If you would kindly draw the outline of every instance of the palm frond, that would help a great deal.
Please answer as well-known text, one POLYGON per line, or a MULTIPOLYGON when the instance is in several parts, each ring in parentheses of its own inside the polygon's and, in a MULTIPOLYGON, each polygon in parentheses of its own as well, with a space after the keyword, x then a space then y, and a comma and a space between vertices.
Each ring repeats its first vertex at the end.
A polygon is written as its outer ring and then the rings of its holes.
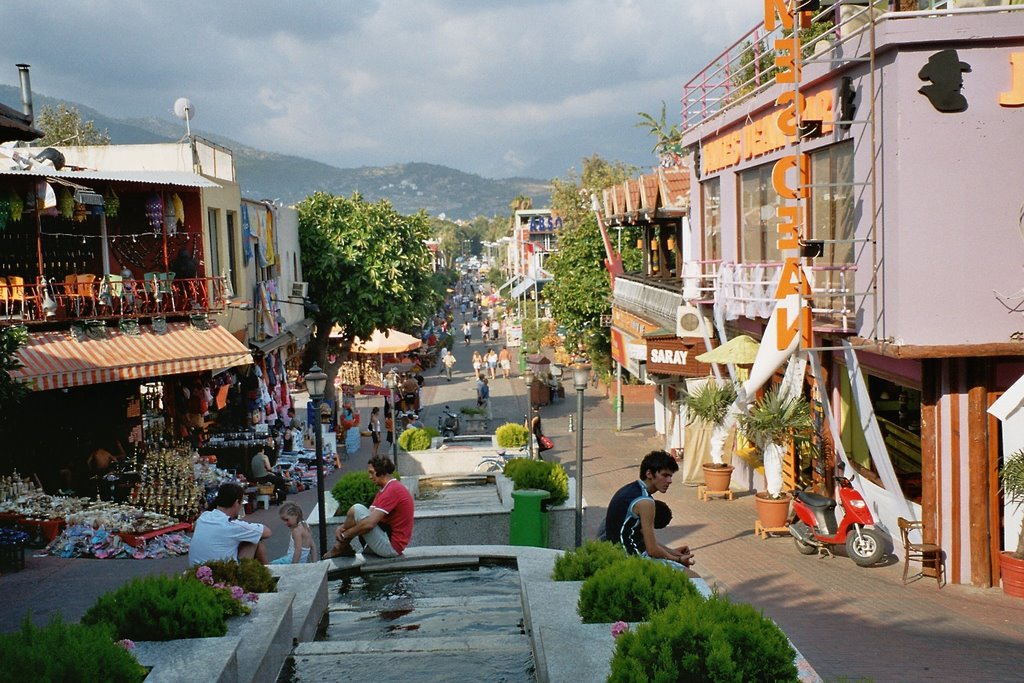
POLYGON ((780 387, 776 386, 767 392, 750 408, 749 412, 738 417, 739 429, 748 439, 762 446, 771 443, 783 444, 796 433, 809 432, 813 426, 809 404, 803 396, 792 398, 783 398, 780 387))
POLYGON ((736 387, 730 382, 721 384, 713 380, 709 380, 701 387, 684 398, 683 403, 687 406, 690 422, 700 419, 714 426, 722 425, 729 410, 737 397, 736 387))

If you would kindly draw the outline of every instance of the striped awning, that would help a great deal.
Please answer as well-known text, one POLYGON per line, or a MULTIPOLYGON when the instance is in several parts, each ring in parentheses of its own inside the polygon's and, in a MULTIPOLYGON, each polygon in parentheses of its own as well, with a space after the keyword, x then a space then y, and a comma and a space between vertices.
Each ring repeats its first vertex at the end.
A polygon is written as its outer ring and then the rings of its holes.
POLYGON ((23 367, 10 373, 14 379, 25 382, 38 391, 214 370, 252 363, 250 350, 223 327, 211 323, 209 330, 201 330, 188 323, 168 323, 166 333, 158 334, 149 326, 141 326, 139 336, 130 335, 113 328, 105 328, 106 339, 85 338, 78 342, 69 331, 30 333, 26 344, 16 353, 23 367))

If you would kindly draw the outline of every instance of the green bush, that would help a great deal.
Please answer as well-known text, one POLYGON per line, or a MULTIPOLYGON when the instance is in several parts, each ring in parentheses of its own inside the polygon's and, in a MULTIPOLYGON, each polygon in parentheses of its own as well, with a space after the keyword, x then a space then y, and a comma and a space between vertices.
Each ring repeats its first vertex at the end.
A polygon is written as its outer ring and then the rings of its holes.
POLYGON ((625 550, 621 545, 606 541, 590 540, 580 547, 564 554, 556 560, 551 578, 556 581, 579 581, 587 579, 601 569, 627 557, 625 550))
POLYGON ((521 425, 514 423, 507 423, 497 428, 495 434, 499 448, 519 448, 524 446, 527 442, 529 433, 527 429, 521 425))
POLYGON ((549 491, 551 495, 546 504, 552 506, 561 505, 568 497, 568 476, 561 464, 527 458, 514 458, 507 463, 504 469, 505 476, 512 480, 514 489, 537 489, 549 491))
POLYGON ((113 631, 109 625, 91 625, 65 624, 57 614, 46 627, 36 628, 27 615, 19 631, 0 635, 0 662, 4 663, 0 679, 7 681, 108 681, 116 683, 142 681, 148 673, 125 648, 115 642, 113 631))
POLYGON ((242 612, 239 603, 231 598, 229 591, 213 589, 192 577, 184 576, 172 577, 159 575, 137 578, 115 591, 102 595, 81 619, 81 624, 92 625, 106 623, 113 626, 115 637, 137 640, 160 641, 187 638, 223 636, 227 630, 226 616, 242 612))
POLYGON ((678 602, 651 616, 650 621, 622 634, 617 640, 608 681, 616 683, 666 683, 680 681, 753 682, 797 681, 797 669, 794 663, 795 652, 788 640, 776 624, 748 605, 731 603, 721 596, 704 601, 678 602))
POLYGON ((439 436, 436 429, 424 427, 425 428, 413 428, 403 431, 399 436, 398 445, 406 451, 428 450, 431 446, 431 440, 432 436, 439 436))
MULTIPOLYGON (((212 570, 214 582, 243 588, 246 592, 261 593, 267 593, 276 592, 276 580, 267 567, 255 559, 248 558, 237 561, 231 560, 214 561, 203 563, 212 570)), ((193 568, 191 575, 195 573, 193 568)))
POLYGON ((338 501, 338 512, 343 516, 351 506, 358 503, 369 506, 379 490, 366 470, 360 470, 347 473, 341 477, 331 489, 331 495, 338 501))
POLYGON ((627 622, 647 620, 653 613, 679 601, 696 602, 701 600, 700 594, 685 572, 648 558, 634 556, 613 563, 599 570, 584 582, 581 588, 578 603, 578 611, 584 623, 602 623, 622 620, 627 622))

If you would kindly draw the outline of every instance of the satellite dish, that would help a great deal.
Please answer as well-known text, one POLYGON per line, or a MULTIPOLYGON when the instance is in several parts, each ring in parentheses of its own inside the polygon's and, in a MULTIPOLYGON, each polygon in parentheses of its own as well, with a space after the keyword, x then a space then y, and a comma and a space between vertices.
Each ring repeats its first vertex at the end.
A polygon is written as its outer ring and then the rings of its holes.
POLYGON ((191 120, 195 114, 195 110, 194 106, 188 98, 182 97, 176 100, 174 104, 174 113, 177 118, 187 121, 191 120))

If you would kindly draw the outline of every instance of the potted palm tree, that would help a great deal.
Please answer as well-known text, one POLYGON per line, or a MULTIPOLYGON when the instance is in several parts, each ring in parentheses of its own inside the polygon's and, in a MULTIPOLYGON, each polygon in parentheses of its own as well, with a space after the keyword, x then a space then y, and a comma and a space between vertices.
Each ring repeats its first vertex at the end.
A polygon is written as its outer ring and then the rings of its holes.
POLYGON ((769 528, 778 528, 784 526, 788 511, 789 498, 782 493, 783 457, 786 445, 798 434, 810 432, 812 425, 810 407, 803 395, 790 398, 783 396, 780 387, 776 386, 768 391, 750 407, 749 411, 738 416, 739 430, 761 450, 767 491, 757 493, 756 498, 762 526, 769 528))
POLYGON ((683 401, 687 408, 689 421, 701 420, 712 427, 710 442, 712 462, 702 465, 705 477, 705 485, 708 491, 728 491, 733 467, 724 461, 724 446, 733 422, 731 410, 737 398, 736 387, 731 382, 721 383, 714 380, 709 380, 702 386, 686 396, 683 401))
MULTIPOLYGON (((1024 597, 1024 524, 1022 522, 1015 551, 1002 551, 1000 561, 1003 590, 1005 594, 1017 597, 1024 597)), ((1005 460, 1001 473, 1001 479, 1004 495, 1009 502, 1024 503, 1024 448, 1014 453, 1005 460)))

